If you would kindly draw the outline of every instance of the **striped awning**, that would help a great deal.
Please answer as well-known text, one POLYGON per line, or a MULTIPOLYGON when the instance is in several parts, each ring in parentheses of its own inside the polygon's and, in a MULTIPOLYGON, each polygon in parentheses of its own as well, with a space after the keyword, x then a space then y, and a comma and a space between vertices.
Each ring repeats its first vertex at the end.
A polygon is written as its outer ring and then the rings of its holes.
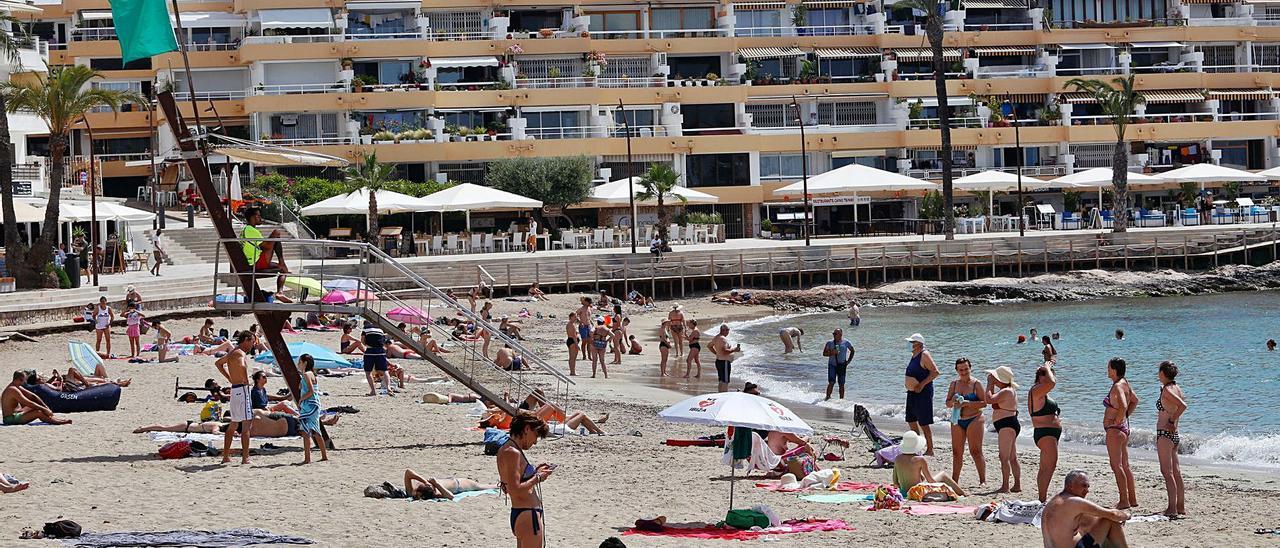
POLYGON ((1013 56, 1016 55, 1035 55, 1035 46, 984 46, 972 48, 973 54, 977 57, 1013 56))
MULTIPOLYGON (((927 145, 908 147, 908 153, 916 151, 940 151, 942 148, 940 144, 936 145, 927 145)), ((963 145, 953 144, 952 147, 953 151, 976 151, 979 145, 963 145)))
POLYGON ((1230 4, 1234 2, 1231 0, 1182 0, 1183 5, 1184 4, 1230 4))
POLYGON ((1047 100, 1049 94, 1043 93, 1015 93, 1017 94, 1000 95, 996 95, 996 99, 1003 100, 1008 99, 1011 103, 1020 104, 1044 104, 1047 100))
POLYGON ((874 47, 844 47, 842 48, 816 48, 815 53, 818 58, 825 59, 845 59, 860 58, 881 57, 883 52, 879 49, 874 47))
POLYGON ((1028 4, 1027 0, 961 0, 965 9, 1028 9, 1028 4))
POLYGON ((1092 94, 1085 92, 1068 92, 1059 95, 1059 101, 1068 104, 1095 104, 1099 102, 1092 94))
POLYGON ((1147 104, 1189 103, 1190 102, 1201 102, 1205 100, 1205 96, 1202 90, 1183 89, 1181 90, 1166 90, 1144 91, 1141 92, 1147 104))
MULTIPOLYGON (((933 56, 933 52, 931 48, 899 48, 890 50, 896 56, 899 61, 913 61, 932 60, 933 56)), ((961 50, 958 48, 944 48, 943 53, 944 60, 961 60, 961 50)))
POLYGON ((748 2, 746 3, 737 3, 733 4, 734 10, 749 11, 779 10, 788 8, 785 2, 748 2))
POLYGON ((801 3, 806 7, 812 9, 850 8, 865 3, 860 1, 840 0, 808 0, 801 3))
POLYGON ((794 47, 748 47, 739 50, 738 55, 744 59, 762 59, 788 57, 797 57, 806 55, 803 51, 794 47))
POLYGON ((1208 90, 1205 94, 1206 99, 1221 100, 1265 100, 1273 98, 1275 94, 1274 90, 1262 88, 1250 88, 1248 89, 1226 89, 1208 90))

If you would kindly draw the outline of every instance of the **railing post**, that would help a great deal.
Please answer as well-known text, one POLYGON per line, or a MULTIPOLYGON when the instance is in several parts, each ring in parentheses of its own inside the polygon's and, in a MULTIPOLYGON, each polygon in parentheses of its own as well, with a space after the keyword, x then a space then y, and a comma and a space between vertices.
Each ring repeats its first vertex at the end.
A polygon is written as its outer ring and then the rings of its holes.
POLYGON ((828 246, 827 250, 826 265, 826 282, 829 286, 831 283, 831 270, 832 252, 832 248, 828 246))
POLYGON ((769 286, 770 290, 774 290, 774 265, 772 257, 772 251, 768 255, 768 266, 769 264, 768 272, 769 286))
POLYGON ((651 297, 656 298, 656 262, 651 260, 649 266, 650 273, 651 291, 651 297))
POLYGON ((1101 269, 1100 256, 1100 246, 1101 242, 1100 238, 1095 238, 1095 269, 1101 269))
POLYGON ((684 257, 680 256, 679 272, 681 295, 682 299, 686 295, 685 290, 685 264, 684 257))
POLYGON ((1069 270, 1074 272, 1074 242, 1073 238, 1068 240, 1069 244, 1069 270))
POLYGON ((853 263, 853 267, 854 281, 853 285, 855 288, 860 287, 859 272, 860 264, 859 251, 860 247, 854 246, 853 263))
POLYGON ((992 277, 996 277, 998 268, 997 267, 997 262, 995 246, 993 241, 990 245, 990 255, 992 271, 992 277))
POLYGON ((1219 265, 1219 253, 1218 236, 1216 233, 1214 236, 1213 248, 1214 252, 1213 256, 1214 262, 1214 266, 1216 269, 1219 265))
POLYGON ((914 269, 914 249, 908 246, 909 270, 909 275, 911 280, 915 280, 914 269))
POLYGON ((600 274, 600 267, 599 260, 594 260, 595 276, 595 293, 599 294, 600 274))
MULTIPOLYGON (((506 268, 506 274, 508 294, 509 297, 513 296, 511 269, 510 263, 507 263, 506 268)), ((539 264, 535 263, 535 272, 537 271, 537 265, 539 264)), ((535 274, 535 281, 537 281, 537 275, 535 274)))
POLYGON ((570 273, 569 266, 569 262, 567 259, 564 263, 565 289, 565 293, 568 294, 571 292, 570 287, 571 289, 570 273))
POLYGON ((937 244, 935 252, 935 258, 937 270, 938 281, 943 281, 942 261, 941 244, 937 244))
POLYGON ((1185 234, 1184 236, 1183 255, 1184 271, 1189 270, 1189 242, 1188 238, 1185 234))
POLYGON ((745 267, 744 262, 743 255, 740 251, 739 256, 739 287, 746 288, 745 279, 745 267))
POLYGON ((715 281, 715 265, 714 254, 708 257, 709 263, 709 273, 710 277, 711 287, 713 291, 718 288, 718 287, 715 281))
POLYGON ((1152 257, 1155 264, 1155 267, 1158 271, 1159 267, 1159 254, 1158 235, 1153 238, 1153 253, 1152 257))
POLYGON ((1129 270, 1130 266, 1129 260, 1130 254, 1130 245, 1126 242, 1124 245, 1124 267, 1126 271, 1129 270))
POLYGON ((1018 276, 1019 278, 1023 277, 1023 251, 1022 242, 1020 239, 1018 242, 1017 257, 1018 255, 1018 276))
POLYGON ((964 268, 964 277, 967 282, 970 278, 969 263, 970 262, 969 255, 969 243, 967 240, 964 244, 963 252, 964 268))
POLYGON ((1248 241, 1247 232, 1242 230, 1241 233, 1242 241, 1242 245, 1244 260, 1244 265, 1249 265, 1249 246, 1248 241))
MULTIPOLYGON (((882 251, 880 256, 880 260, 882 267, 882 282, 887 284, 887 245, 882 245, 882 251)), ((870 285, 870 280, 868 280, 868 285, 870 285)))

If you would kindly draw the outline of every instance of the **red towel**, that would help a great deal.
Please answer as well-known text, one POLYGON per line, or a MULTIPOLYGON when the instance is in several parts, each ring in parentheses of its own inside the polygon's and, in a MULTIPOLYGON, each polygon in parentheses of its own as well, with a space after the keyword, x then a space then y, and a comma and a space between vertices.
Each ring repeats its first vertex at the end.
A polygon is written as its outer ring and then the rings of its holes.
POLYGON ((766 535, 774 535, 825 531, 854 530, 852 526, 847 525, 842 519, 807 521, 789 521, 777 527, 772 527, 758 531, 746 530, 741 530, 729 527, 720 528, 711 526, 695 528, 666 528, 660 532, 643 531, 632 528, 624 532, 623 535, 659 536, 681 538, 715 539, 728 540, 753 540, 766 535))
MULTIPOLYGON (((881 484, 871 483, 865 483, 849 481, 839 481, 833 491, 873 492, 881 484)), ((778 482, 763 482, 756 483, 756 487, 778 492, 796 492, 805 491, 809 489, 783 489, 778 482)))

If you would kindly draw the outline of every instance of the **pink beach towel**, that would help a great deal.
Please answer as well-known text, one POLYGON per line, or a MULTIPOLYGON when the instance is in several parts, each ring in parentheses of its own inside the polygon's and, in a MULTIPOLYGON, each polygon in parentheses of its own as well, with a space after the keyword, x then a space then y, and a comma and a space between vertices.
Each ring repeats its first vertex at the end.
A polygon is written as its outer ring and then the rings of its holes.
MULTIPOLYGON (((923 503, 912 503, 911 505, 905 506, 900 510, 896 510, 908 515, 919 516, 952 514, 973 514, 976 507, 972 506, 964 506, 945 504, 923 503)), ((872 507, 868 507, 867 511, 877 511, 872 507)))
POLYGON ((665 528, 662 532, 643 531, 632 528, 624 532, 623 535, 661 536, 666 537, 729 540, 753 540, 766 535, 773 535, 844 530, 856 530, 842 520, 834 519, 808 522, 789 521, 778 527, 772 527, 760 530, 741 530, 728 527, 721 528, 712 526, 693 528, 665 528))
MULTIPOLYGON (((873 492, 880 485, 875 483, 865 483, 849 481, 840 481, 832 491, 873 492)), ((777 482, 762 482, 756 483, 756 487, 778 492, 796 492, 805 491, 809 489, 785 489, 777 482)))

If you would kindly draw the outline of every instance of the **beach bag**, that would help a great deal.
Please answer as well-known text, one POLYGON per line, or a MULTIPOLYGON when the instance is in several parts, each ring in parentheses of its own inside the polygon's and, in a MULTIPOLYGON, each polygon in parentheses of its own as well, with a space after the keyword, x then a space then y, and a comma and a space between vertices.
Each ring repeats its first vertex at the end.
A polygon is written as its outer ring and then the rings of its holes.
POLYGON ((735 528, 745 530, 754 527, 766 528, 770 526, 770 521, 767 515, 757 511, 744 509, 728 510, 725 520, 725 525, 735 528))
POLYGON ((43 529, 44 537, 57 539, 64 538, 80 538, 82 531, 81 527, 76 522, 69 520, 60 520, 55 522, 45 523, 43 529))
POLYGON ((903 501, 902 497, 896 487, 882 485, 876 489, 873 500, 873 510, 899 510, 903 501))
POLYGON ((210 401, 205 404, 200 412, 199 418, 203 422, 214 421, 218 421, 222 415, 222 407, 218 402, 210 401))
POLYGON ((950 487, 942 483, 920 483, 908 489, 907 496, 908 500, 920 502, 944 502, 956 500, 956 496, 950 487))
POLYGON ((180 459, 191 455, 192 451, 191 442, 184 440, 167 443, 158 450, 158 455, 163 459, 180 459))

